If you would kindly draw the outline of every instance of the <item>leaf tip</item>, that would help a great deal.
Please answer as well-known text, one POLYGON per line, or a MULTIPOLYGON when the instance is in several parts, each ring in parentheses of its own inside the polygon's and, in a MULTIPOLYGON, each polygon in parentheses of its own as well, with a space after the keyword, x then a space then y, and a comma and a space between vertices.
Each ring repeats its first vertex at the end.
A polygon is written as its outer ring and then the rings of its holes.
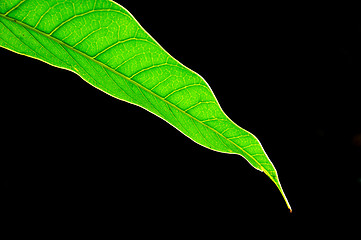
POLYGON ((292 213, 292 209, 289 203, 287 198, 286 197, 283 191, 281 191, 281 195, 282 194, 288 208, 290 212, 291 213, 292 213))
POLYGON ((279 181, 278 182, 278 178, 276 182, 275 182, 285 202, 287 206, 290 211, 290 213, 292 213, 292 209, 290 204, 283 190, 279 181))

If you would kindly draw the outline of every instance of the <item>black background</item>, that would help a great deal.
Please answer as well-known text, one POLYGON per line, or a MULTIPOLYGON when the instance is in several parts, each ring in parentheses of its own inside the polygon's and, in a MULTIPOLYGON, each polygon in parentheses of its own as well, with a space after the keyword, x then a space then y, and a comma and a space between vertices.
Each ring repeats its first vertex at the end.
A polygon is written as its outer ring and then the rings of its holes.
POLYGON ((301 222, 315 229, 321 223, 328 227, 359 218, 361 197, 361 126, 360 105, 361 23, 353 6, 262 4, 240 4, 230 1, 212 4, 208 1, 184 1, 175 3, 171 1, 119 1, 168 52, 182 63, 203 76, 212 89, 226 114, 235 122, 257 136, 278 171, 281 183, 293 209, 290 215, 277 188, 264 174, 253 169, 242 157, 214 152, 196 144, 171 126, 143 109, 115 99, 85 83, 79 76, 0 48, 2 84, 2 164, 2 192, 5 209, 13 218, 32 219, 36 216, 76 226, 81 223, 112 226, 163 226, 184 229, 228 223, 238 227, 246 226, 249 218, 257 217, 256 226, 264 226, 281 217, 288 221, 278 223, 280 228, 296 226, 301 222))

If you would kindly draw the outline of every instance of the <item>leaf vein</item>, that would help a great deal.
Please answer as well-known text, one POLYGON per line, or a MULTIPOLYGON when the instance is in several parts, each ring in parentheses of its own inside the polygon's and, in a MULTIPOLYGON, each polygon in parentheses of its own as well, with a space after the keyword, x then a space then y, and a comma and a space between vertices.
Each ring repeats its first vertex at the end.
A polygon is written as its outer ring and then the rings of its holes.
POLYGON ((132 38, 125 39, 121 41, 118 41, 111 45, 107 47, 98 53, 94 56, 91 58, 96 58, 100 55, 108 51, 109 50, 110 50, 120 44, 123 44, 127 42, 136 41, 144 41, 150 43, 151 43, 150 41, 146 39, 136 38, 132 37, 132 38))
POLYGON ((40 17, 38 21, 35 25, 34 28, 38 28, 36 27, 38 26, 45 15, 48 14, 49 11, 58 5, 65 3, 63 2, 59 3, 57 3, 47 9, 48 10, 44 12, 40 17))
POLYGON ((170 64, 166 62, 166 63, 159 64, 151 66, 147 68, 144 68, 138 71, 129 77, 130 79, 134 79, 133 78, 141 73, 142 73, 149 70, 163 66, 169 66, 178 67, 182 69, 183 69, 183 68, 177 65, 171 64, 170 64))
POLYGON ((185 90, 191 87, 203 87, 207 89, 207 90, 209 89, 205 86, 201 84, 200 84, 196 83, 198 84, 193 84, 187 85, 183 87, 179 88, 175 90, 174 90, 164 97, 164 99, 166 99, 170 97, 172 95, 180 91, 185 90))
POLYGON ((133 97, 131 97, 125 90, 124 92, 124 88, 123 90, 119 85, 110 75, 106 69, 102 66, 102 68, 109 78, 110 79, 118 86, 118 88, 122 90, 132 101, 134 101, 133 97))
POLYGON ((156 88, 161 84, 163 83, 172 77, 172 75, 171 75, 167 77, 166 78, 159 82, 150 89, 152 91, 156 88))
POLYGON ((95 12, 113 12, 118 13, 127 17, 131 19, 131 17, 126 14, 116 10, 110 9, 99 9, 95 10, 91 10, 87 12, 80 14, 76 14, 72 17, 64 21, 52 30, 49 34, 49 36, 51 36, 58 30, 66 24, 77 18, 85 16, 89 14, 91 14, 95 12))
POLYGON ((26 1, 24 0, 21 1, 16 5, 12 8, 10 9, 5 13, 3 14, 6 16, 11 12, 16 9, 22 4, 26 1))
POLYGON ((69 66, 68 64, 63 61, 63 60, 56 56, 48 49, 36 38, 35 37, 28 29, 24 28, 32 37, 34 39, 39 43, 42 47, 43 48, 53 56, 57 59, 59 60, 67 66, 69 66))
MULTIPOLYGON (((108 66, 99 61, 95 59, 92 60, 96 62, 100 65, 103 66, 110 69, 109 70, 114 72, 127 80, 126 83, 128 86, 128 81, 136 85, 140 85, 146 91, 148 91, 153 94, 157 97, 163 100, 168 104, 173 107, 180 110, 181 111, 186 115, 190 117, 193 121, 196 120, 207 127, 214 132, 229 141, 234 145, 241 151, 260 165, 260 169, 265 172, 269 174, 268 170, 264 169, 252 155, 247 152, 240 146, 234 142, 223 135, 220 134, 217 130, 210 126, 193 116, 185 112, 177 106, 172 103, 164 98, 144 87, 137 82, 125 75, 116 71, 108 66)), ((62 42, 56 38, 53 37, 49 34, 40 31, 36 29, 32 29, 33 28, 25 23, 19 22, 18 22, 20 25, 25 26, 44 35, 56 41, 77 53, 88 58, 92 59, 92 57, 74 48, 63 42, 62 42)), ((0 14, 1 15, 5 18, 11 21, 14 21, 14 19, 8 17, 3 15, 4 14, 0 14)), ((52 34, 56 29, 51 32, 52 34)), ((274 179, 270 178, 275 182, 276 183, 274 179)), ((206 87, 206 86, 201 85, 201 86, 206 87)))
POLYGON ((185 110, 183 111, 187 112, 192 109, 202 104, 215 104, 215 101, 201 101, 189 107, 185 110))
POLYGON ((2 22, 0 22, 12 35, 20 41, 23 45, 27 46, 27 48, 31 50, 35 55, 36 56, 38 56, 38 53, 28 45, 21 40, 17 35, 2 22))

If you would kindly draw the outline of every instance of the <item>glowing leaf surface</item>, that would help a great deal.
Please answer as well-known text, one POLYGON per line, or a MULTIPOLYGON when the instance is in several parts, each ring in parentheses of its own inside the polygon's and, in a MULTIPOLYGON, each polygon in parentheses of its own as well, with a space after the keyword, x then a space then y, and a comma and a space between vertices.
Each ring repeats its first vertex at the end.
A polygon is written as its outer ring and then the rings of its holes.
POLYGON ((241 155, 255 168, 265 173, 276 185, 290 208, 282 189, 275 168, 267 156, 258 140, 250 133, 238 126, 227 117, 220 107, 210 88, 201 76, 184 66, 171 56, 145 31, 128 11, 121 6, 109 0, 89 0, 85 1, 69 0, 8 0, 0 2, 0 46, 20 54, 38 59, 57 67, 73 71, 90 84, 114 97, 141 107, 151 112, 172 125, 195 142, 203 146, 216 151, 241 155))

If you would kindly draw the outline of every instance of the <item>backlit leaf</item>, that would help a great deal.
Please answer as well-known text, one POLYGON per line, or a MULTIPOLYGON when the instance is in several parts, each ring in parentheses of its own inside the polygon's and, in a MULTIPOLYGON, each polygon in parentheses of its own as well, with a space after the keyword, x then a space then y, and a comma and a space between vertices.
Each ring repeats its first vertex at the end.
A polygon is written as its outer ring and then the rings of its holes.
POLYGON ((210 149, 221 152, 241 155, 255 168, 263 172, 275 183, 285 200, 287 205, 291 209, 282 189, 275 169, 256 137, 238 126, 225 115, 210 88, 201 76, 184 66, 170 55, 145 31, 128 11, 114 2, 107 0, 89 0, 85 1, 71 0, 8 0, 0 2, 0 46, 20 54, 40 60, 57 67, 73 71, 93 86, 116 98, 141 107, 163 119, 195 142, 210 149))

